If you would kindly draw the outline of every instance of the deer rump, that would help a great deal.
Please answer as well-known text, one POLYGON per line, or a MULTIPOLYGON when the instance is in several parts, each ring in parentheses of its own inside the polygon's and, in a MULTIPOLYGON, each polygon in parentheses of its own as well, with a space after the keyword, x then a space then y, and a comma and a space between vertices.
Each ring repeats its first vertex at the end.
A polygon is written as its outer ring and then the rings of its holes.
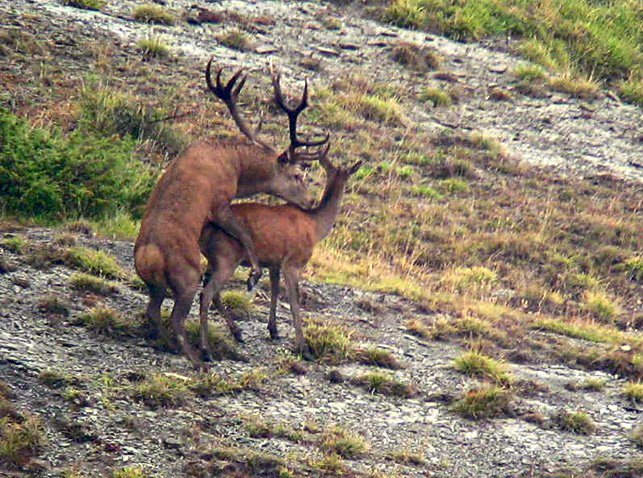
MULTIPOLYGON (((307 213, 293 205, 281 205, 271 206, 258 203, 241 203, 230 206, 237 220, 250 232, 261 267, 280 267, 286 263, 297 268, 304 266, 310 259, 317 240, 316 225, 307 213)), ((202 252, 209 259, 211 268, 215 270, 225 266, 235 268, 239 265, 250 266, 246 250, 240 242, 213 223, 207 223, 204 227, 199 241, 202 252)))

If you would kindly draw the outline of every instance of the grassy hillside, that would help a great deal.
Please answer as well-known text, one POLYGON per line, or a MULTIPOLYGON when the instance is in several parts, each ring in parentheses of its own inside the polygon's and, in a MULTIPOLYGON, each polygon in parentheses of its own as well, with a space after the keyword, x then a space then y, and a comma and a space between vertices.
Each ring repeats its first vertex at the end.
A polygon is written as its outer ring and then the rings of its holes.
POLYGON ((518 39, 507 44, 518 53, 556 73, 564 76, 604 83, 616 87, 624 99, 639 104, 643 104, 643 29, 643 7, 640 1, 607 2, 588 0, 545 1, 539 2, 515 0, 488 0, 473 2, 454 0, 393 0, 387 5, 376 10, 377 16, 401 26, 422 29, 444 35, 456 40, 473 41, 484 39, 518 39))

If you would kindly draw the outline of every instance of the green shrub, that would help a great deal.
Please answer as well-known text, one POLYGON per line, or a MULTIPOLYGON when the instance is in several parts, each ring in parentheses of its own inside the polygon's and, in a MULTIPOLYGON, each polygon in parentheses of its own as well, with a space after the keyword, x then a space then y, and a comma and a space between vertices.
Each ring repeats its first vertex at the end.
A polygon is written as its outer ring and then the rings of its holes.
POLYGON ((131 139, 107 137, 76 131, 65 137, 57 131, 48 132, 44 130, 30 127, 26 121, 0 108, 0 200, 2 212, 21 216, 57 219, 67 216, 99 217, 108 215, 122 208, 133 210, 142 206, 154 185, 155 179, 149 169, 134 159, 134 143, 131 139))

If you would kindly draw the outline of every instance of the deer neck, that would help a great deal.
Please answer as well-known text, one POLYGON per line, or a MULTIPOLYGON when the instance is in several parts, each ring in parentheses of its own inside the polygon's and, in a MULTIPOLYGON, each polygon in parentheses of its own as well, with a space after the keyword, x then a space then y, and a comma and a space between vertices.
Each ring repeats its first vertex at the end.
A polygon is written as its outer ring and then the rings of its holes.
POLYGON ((275 166, 274 161, 265 154, 257 154, 257 151, 253 151, 254 154, 243 155, 239 159, 239 175, 236 198, 247 197, 262 192, 268 192, 274 174, 275 166))
POLYGON ((320 201, 319 205, 309 212, 317 226, 317 233, 319 242, 325 238, 331 230, 339 212, 341 202, 344 192, 344 183, 346 182, 341 180, 339 174, 336 172, 329 182, 320 201))

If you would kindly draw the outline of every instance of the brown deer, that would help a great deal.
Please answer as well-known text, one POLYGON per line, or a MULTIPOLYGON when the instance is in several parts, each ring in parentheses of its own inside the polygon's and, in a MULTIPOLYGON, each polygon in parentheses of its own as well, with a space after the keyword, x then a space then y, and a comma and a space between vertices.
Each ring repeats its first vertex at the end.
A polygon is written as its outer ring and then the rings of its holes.
POLYGON ((201 279, 200 255, 198 241, 205 223, 212 222, 240 242, 248 255, 252 268, 247 287, 251 290, 262 274, 251 236, 245 225, 237 220, 230 208, 231 200, 264 192, 303 206, 309 204, 307 188, 297 168, 298 162, 318 160, 328 139, 304 142, 297 138, 297 117, 308 105, 308 85, 306 81, 299 106, 291 109, 286 106, 281 90, 279 76, 272 75, 276 101, 289 117, 290 147, 280 155, 273 148, 256 137, 256 132, 251 132, 240 117, 236 107, 237 98, 246 80, 239 69, 224 86, 221 81, 223 67, 218 70, 214 86, 211 77, 212 58, 207 65, 205 77, 208 89, 225 103, 238 128, 254 144, 248 145, 231 142, 198 141, 187 148, 172 162, 157 184, 149 199, 134 250, 136 271, 148 287, 150 298, 146 312, 147 319, 155 323, 160 334, 165 335, 161 322, 161 305, 169 290, 174 300, 170 321, 182 349, 197 368, 206 368, 186 338, 184 324, 201 279), (298 147, 321 146, 317 152, 300 152, 298 147))
MULTIPOLYGON (((296 333, 296 347, 307 359, 312 357, 304 338, 300 314, 298 294, 298 284, 300 272, 310 259, 315 245, 328 235, 336 219, 347 180, 361 166, 361 161, 346 169, 334 167, 326 157, 328 150, 326 146, 320 160, 328 175, 327 185, 319 205, 308 210, 291 205, 270 206, 257 203, 239 203, 231 206, 232 212, 250 233, 261 265, 269 268, 271 287, 271 300, 268 330, 272 339, 277 339, 276 308, 279 292, 280 271, 283 273, 296 333)), ((213 224, 206 224, 200 239, 201 250, 208 260, 209 265, 200 299, 201 343, 202 353, 212 355, 207 337, 207 315, 212 300, 237 340, 241 340, 241 332, 221 304, 220 293, 225 282, 229 279, 240 264, 249 265, 249 258, 241 243, 213 224)))

